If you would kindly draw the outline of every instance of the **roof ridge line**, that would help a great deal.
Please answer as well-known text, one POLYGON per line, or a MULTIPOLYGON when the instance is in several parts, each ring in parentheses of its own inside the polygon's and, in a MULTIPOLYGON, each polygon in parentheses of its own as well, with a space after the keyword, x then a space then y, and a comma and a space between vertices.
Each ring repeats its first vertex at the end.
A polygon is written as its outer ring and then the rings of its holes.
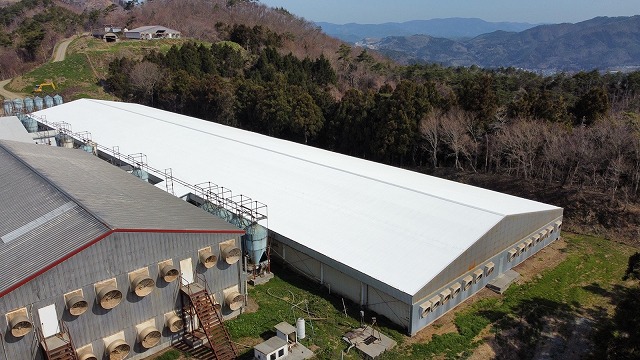
MULTIPOLYGON (((163 119, 115 106, 93 99, 84 99, 101 105, 111 107, 119 110, 150 118, 166 123, 213 136, 230 141, 284 156, 320 166, 341 172, 353 175, 373 181, 399 188, 427 196, 481 211, 503 217, 507 215, 502 213, 493 211, 472 205, 449 199, 426 192, 368 176, 314 161, 305 159, 289 154, 253 144, 209 132, 163 119)), ((332 153, 347 156, 347 155, 332 152, 332 153)), ((448 180, 437 178, 444 181, 451 181, 448 180)), ((392 167, 395 169, 402 169, 400 168, 392 167)), ((157 110, 166 111, 161 109, 155 109, 157 110)), ((232 128, 238 130, 243 130, 241 129, 232 128)), ((432 175, 422 174, 426 176, 432 175)), ((458 183, 464 186, 465 184, 458 183)), ((197 119, 203 121, 207 120, 197 119)), ((267 136, 262 134, 259 135, 267 136)))

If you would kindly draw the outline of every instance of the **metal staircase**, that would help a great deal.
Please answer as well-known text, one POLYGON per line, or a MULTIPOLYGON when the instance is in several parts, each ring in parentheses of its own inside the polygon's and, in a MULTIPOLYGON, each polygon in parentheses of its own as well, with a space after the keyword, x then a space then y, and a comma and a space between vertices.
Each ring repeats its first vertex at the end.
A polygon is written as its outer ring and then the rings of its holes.
MULTIPOLYGON (((206 284, 202 285, 197 283, 182 285, 181 288, 182 293, 188 298, 190 305, 190 309, 184 311, 184 315, 189 313, 197 315, 198 322, 208 342, 205 346, 209 347, 215 356, 215 360, 233 360, 237 359, 237 351, 223 322, 222 316, 207 289, 206 284)), ((185 318, 185 323, 189 320, 185 318)), ((196 329, 191 329, 196 333, 196 329)))
POLYGON ((78 358, 75 347, 67 326, 63 321, 60 321, 59 326, 60 332, 45 339, 40 328, 37 329, 38 339, 48 360, 78 360, 78 358))

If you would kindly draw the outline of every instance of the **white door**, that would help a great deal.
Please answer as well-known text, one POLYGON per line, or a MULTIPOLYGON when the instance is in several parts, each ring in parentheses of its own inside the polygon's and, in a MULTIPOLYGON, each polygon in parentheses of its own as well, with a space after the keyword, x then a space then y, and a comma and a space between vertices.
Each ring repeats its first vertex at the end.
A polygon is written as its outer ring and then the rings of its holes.
POLYGON ((57 316, 55 304, 51 304, 51 305, 38 309, 38 313, 41 327, 43 335, 46 338, 54 335, 60 332, 58 319, 57 316))
POLYGON ((185 285, 190 284, 194 282, 194 275, 193 270, 192 261, 191 257, 186 259, 180 261, 180 268, 182 279, 182 285, 185 285))

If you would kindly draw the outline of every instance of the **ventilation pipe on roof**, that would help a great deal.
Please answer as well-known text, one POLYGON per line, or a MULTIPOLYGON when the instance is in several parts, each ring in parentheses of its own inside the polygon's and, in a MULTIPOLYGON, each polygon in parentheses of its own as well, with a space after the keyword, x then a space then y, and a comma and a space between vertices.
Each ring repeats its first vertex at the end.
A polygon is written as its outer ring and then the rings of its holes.
POLYGON ((107 346, 106 351, 108 355, 108 360, 121 360, 126 358, 130 352, 131 348, 129 344, 127 344, 124 340, 120 339, 116 339, 107 346))
POLYGON ((209 268, 214 267, 217 262, 217 257, 212 253, 211 248, 212 247, 208 247, 201 249, 198 251, 199 259, 203 266, 208 269, 209 268))

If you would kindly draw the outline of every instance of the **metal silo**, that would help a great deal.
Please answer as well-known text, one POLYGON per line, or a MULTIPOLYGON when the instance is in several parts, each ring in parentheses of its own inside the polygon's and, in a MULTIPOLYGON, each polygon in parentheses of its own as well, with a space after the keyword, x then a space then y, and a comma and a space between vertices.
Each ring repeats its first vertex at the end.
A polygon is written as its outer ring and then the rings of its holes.
POLYGON ((34 101, 32 98, 28 97, 27 96, 24 100, 24 106, 27 113, 33 112, 34 110, 34 101))
POLYGON ((53 98, 54 104, 55 106, 63 104, 63 99, 60 95, 56 94, 53 98))
POLYGON ((255 223, 244 229, 246 233, 242 238, 245 249, 249 254, 253 264, 259 264, 260 260, 262 256, 265 252, 267 247, 267 238, 268 232, 266 228, 259 224, 255 223))
POLYGON ((46 108, 50 108, 54 106, 54 102, 52 97, 48 95, 47 94, 44 98, 44 104, 46 108))
POLYGON ((148 182, 149 176, 148 172, 140 168, 137 167, 133 169, 132 174, 137 177, 146 182, 148 182))
POLYGON ((8 100, 4 100, 3 104, 4 114, 7 116, 9 116, 13 114, 13 103, 12 101, 7 99, 8 100))
POLYGON ((55 137, 56 142, 57 146, 62 147, 69 148, 73 148, 74 146, 74 142, 73 138, 69 135, 62 133, 58 133, 55 137))
POLYGON ((38 96, 37 96, 35 97, 34 98, 34 105, 37 110, 42 110, 44 107, 44 103, 42 98, 38 96))
POLYGON ((13 103, 14 113, 22 113, 24 109, 24 103, 22 99, 21 98, 17 98, 13 100, 13 103))
POLYGON ((25 114, 18 114, 18 117, 27 131, 29 133, 33 133, 38 131, 38 124, 37 120, 25 114))

